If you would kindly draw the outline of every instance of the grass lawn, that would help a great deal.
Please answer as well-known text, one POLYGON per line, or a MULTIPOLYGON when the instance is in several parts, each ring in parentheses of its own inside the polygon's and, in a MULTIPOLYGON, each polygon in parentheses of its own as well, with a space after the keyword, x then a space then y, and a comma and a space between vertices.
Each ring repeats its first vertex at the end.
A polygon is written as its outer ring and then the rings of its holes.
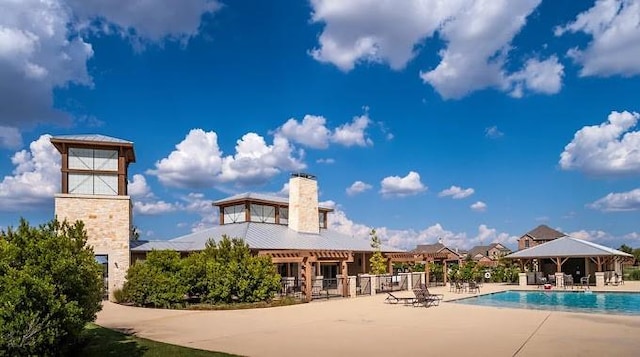
POLYGON ((79 355, 91 357, 110 356, 142 356, 151 357, 178 356, 212 357, 235 356, 229 354, 199 350, 158 342, 129 335, 101 327, 94 324, 88 324, 84 332, 86 343, 81 350, 79 355))

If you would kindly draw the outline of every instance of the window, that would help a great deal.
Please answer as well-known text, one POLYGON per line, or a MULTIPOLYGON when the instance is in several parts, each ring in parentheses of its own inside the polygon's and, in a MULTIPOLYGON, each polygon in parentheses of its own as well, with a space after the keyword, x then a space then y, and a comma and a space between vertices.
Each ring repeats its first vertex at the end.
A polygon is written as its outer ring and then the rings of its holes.
POLYGON ((69 173, 68 184, 69 188, 68 192, 74 194, 105 195, 118 195, 118 179, 117 175, 109 175, 101 174, 99 175, 91 173, 69 173))
POLYGON ((245 209, 245 205, 243 204, 236 205, 224 207, 224 220, 225 224, 230 223, 246 222, 245 209))
POLYGON ((530 246, 530 243, 528 239, 525 239, 524 243, 524 247, 527 248, 531 247, 530 246))
POLYGON ((279 224, 286 225, 288 225, 288 207, 279 207, 279 224))
POLYGON ((68 163, 69 169, 78 170, 105 171, 118 171, 118 152, 114 150, 86 149, 80 148, 69 148, 69 152, 68 163))
POLYGON ((319 227, 322 228, 327 228, 326 224, 327 212, 323 211, 319 211, 319 227))
POLYGON ((275 223, 275 207, 266 205, 254 204, 250 204, 251 221, 254 222, 271 223, 275 223))

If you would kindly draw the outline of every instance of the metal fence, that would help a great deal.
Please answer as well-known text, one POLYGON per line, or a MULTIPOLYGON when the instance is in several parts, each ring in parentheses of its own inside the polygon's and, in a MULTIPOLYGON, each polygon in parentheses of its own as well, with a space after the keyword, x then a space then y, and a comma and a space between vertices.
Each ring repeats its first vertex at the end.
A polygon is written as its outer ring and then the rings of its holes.
POLYGON ((313 282, 312 287, 312 299, 328 299, 338 297, 342 297, 344 289, 345 289, 344 284, 348 284, 348 279, 342 278, 326 278, 322 279, 319 279, 313 282))
POLYGON ((282 297, 291 296, 289 297, 301 298, 303 294, 301 281, 297 278, 293 278, 283 277, 281 280, 281 285, 280 290, 276 296, 282 297))
POLYGON ((408 280, 406 275, 402 276, 398 275, 380 275, 378 278, 378 285, 376 288, 376 293, 386 292, 390 292, 403 290, 407 290, 408 280))

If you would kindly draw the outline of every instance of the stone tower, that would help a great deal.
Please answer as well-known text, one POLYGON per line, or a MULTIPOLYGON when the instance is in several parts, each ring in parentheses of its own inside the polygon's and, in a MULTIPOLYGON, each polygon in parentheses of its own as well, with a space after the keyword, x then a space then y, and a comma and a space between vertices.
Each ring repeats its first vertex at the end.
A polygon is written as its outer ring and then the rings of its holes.
POLYGON ((316 177, 312 175, 303 173, 295 173, 291 175, 289 183, 289 211, 288 226, 293 230, 300 232, 318 234, 320 230, 318 204, 318 187, 316 177))
POLYGON ((132 142, 102 135, 68 135, 51 137, 51 142, 61 154, 61 193, 55 195, 55 216, 60 221, 66 220, 72 223, 78 220, 83 221, 88 235, 88 244, 93 248, 96 259, 105 266, 105 283, 108 293, 109 299, 113 299, 113 291, 123 286, 130 261, 130 242, 132 223, 132 205, 127 190, 127 177, 128 165, 136 160, 132 142))

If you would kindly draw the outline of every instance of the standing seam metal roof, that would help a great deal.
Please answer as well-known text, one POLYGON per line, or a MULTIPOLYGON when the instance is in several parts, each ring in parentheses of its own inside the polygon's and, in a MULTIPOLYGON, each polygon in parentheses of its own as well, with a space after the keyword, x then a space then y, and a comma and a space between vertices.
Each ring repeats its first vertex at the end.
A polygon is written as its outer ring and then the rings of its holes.
MULTIPOLYGON (((173 249, 168 244, 181 244, 182 249, 175 249, 183 251, 188 250, 192 251, 204 249, 206 242, 210 239, 217 241, 224 235, 233 238, 242 238, 252 249, 275 250, 332 250, 370 252, 374 251, 368 239, 356 238, 332 230, 321 229, 319 234, 313 234, 297 232, 283 225, 253 222, 244 222, 222 225, 190 234, 167 241, 150 241, 131 248, 132 251, 149 251, 155 249, 173 249)), ((402 252, 402 250, 390 246, 384 245, 380 248, 384 252, 402 252)))
POLYGON ((52 139, 63 140, 83 141, 100 142, 118 143, 127 144, 132 144, 133 142, 122 139, 104 135, 100 134, 75 134, 71 135, 65 135, 53 136, 52 139))
POLYGON ((618 250, 607 247, 591 242, 568 236, 566 236, 539 245, 516 252, 506 256, 508 258, 518 259, 519 258, 538 258, 561 257, 584 257, 607 256, 618 256, 631 257, 633 256, 618 250))

